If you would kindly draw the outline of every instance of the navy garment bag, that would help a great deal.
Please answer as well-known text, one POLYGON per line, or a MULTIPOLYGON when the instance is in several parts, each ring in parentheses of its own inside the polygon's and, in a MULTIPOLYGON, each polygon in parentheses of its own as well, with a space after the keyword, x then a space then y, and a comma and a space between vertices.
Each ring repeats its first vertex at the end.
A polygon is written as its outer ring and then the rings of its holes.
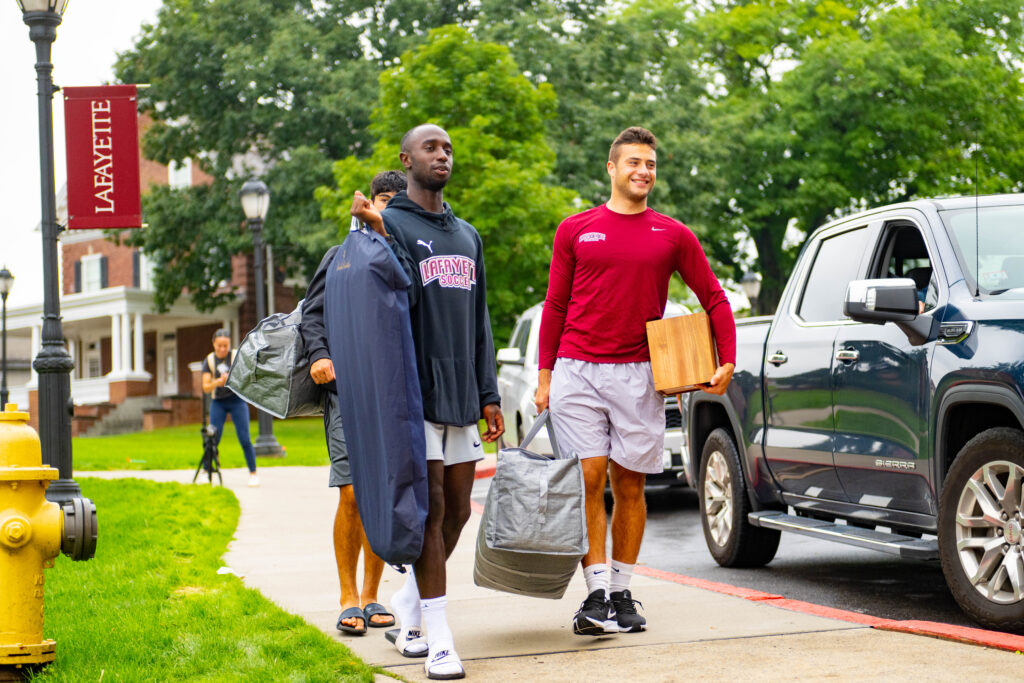
POLYGON ((385 240, 374 231, 351 231, 330 265, 326 279, 324 315, 358 510, 372 550, 388 564, 407 564, 417 560, 421 551, 428 505, 423 407, 410 324, 408 290, 411 284, 385 240))

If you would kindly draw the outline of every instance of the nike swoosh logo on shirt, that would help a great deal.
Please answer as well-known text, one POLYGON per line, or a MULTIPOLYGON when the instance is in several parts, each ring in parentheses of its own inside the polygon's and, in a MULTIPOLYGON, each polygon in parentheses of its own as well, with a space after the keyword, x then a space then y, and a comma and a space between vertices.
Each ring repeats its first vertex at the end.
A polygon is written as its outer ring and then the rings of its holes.
POLYGON ((667 229, 663 228, 656 228, 652 227, 651 230, 654 231, 664 231, 667 229))
POLYGON ((473 447, 475 448, 480 446, 481 444, 478 442, 474 442, 473 447))

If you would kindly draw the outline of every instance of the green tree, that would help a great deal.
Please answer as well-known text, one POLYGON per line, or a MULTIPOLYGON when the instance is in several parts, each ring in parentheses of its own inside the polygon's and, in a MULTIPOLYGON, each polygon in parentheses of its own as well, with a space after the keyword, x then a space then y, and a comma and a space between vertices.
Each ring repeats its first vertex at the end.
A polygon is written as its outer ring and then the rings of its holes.
POLYGON ((172 191, 164 188, 146 194, 142 208, 149 227, 127 237, 131 244, 142 246, 153 263, 157 307, 164 310, 186 290, 199 310, 210 310, 235 295, 217 287, 230 271, 230 255, 251 249, 251 239, 245 234, 235 192, 248 174, 263 176, 273 194, 264 239, 275 248, 276 262, 310 273, 318 261, 318 251, 334 228, 321 219, 313 188, 331 181, 331 162, 370 143, 367 127, 375 98, 378 64, 365 57, 360 37, 364 29, 340 18, 356 12, 363 3, 266 0, 165 0, 155 24, 145 26, 134 48, 120 55, 115 71, 120 81, 151 84, 140 92, 140 109, 154 119, 144 138, 144 155, 161 163, 191 158, 214 179, 211 186, 172 191))
POLYGON ((724 2, 697 20, 703 40, 703 60, 721 86, 709 109, 720 154, 715 171, 725 186, 716 210, 740 234, 748 234, 758 250, 756 265, 764 277, 760 302, 764 311, 775 307, 803 235, 830 218, 866 206, 923 196, 976 191, 972 179, 976 158, 982 167, 984 191, 1019 189, 1024 160, 1020 152, 1022 96, 1020 65, 1021 1, 969 2, 970 26, 944 2, 889 3, 822 0, 767 0, 763 2, 724 2), (980 144, 981 154, 970 154, 980 144))
MULTIPOLYGON (((155 266, 156 304, 163 310, 186 290, 199 310, 210 310, 235 295, 218 287, 230 264, 210 264, 210 258, 252 249, 242 226, 234 192, 249 173, 261 175, 272 191, 272 200, 264 237, 275 249, 275 262, 294 272, 311 275, 324 249, 336 239, 336 225, 322 219, 313 189, 332 183, 331 162, 350 154, 365 154, 373 139, 368 129, 380 71, 395 64, 399 55, 423 41, 429 29, 453 22, 479 26, 481 4, 444 0, 165 0, 154 25, 146 25, 134 47, 120 56, 115 70, 119 81, 151 84, 140 92, 140 109, 154 120, 144 138, 145 156, 164 163, 190 158, 212 177, 212 189, 159 190, 146 196, 142 205, 149 228, 131 233, 126 240, 144 249, 155 266)), ((514 0, 506 5, 528 10, 548 3, 514 0)))
MULTIPOLYGON (((548 120, 548 138, 557 156, 552 180, 577 191, 588 203, 597 204, 607 200, 610 190, 605 166, 610 143, 623 128, 639 124, 653 130, 659 139, 658 181, 650 199, 651 207, 685 222, 699 237, 717 274, 730 275, 739 250, 732 227, 710 212, 721 189, 712 167, 714 145, 708 117, 706 79, 698 69, 694 19, 695 3, 672 0, 638 0, 622 4, 598 1, 560 2, 532 2, 530 12, 495 0, 482 1, 477 36, 509 47, 512 55, 534 83, 552 85, 559 96, 555 116, 548 120)), ((691 295, 679 279, 673 279, 669 295, 675 299, 689 299, 691 295)))
POLYGON ((555 95, 548 85, 533 86, 520 72, 506 47, 474 40, 466 30, 454 26, 433 30, 425 44, 403 55, 398 65, 381 74, 379 106, 374 110, 371 130, 378 139, 371 156, 362 160, 352 155, 334 164, 335 184, 317 191, 325 215, 335 220, 341 231, 347 230, 352 193, 358 188, 364 191, 374 172, 399 167, 398 155, 401 136, 413 126, 430 121, 446 128, 454 143, 454 173, 444 195, 458 215, 472 223, 483 237, 487 270, 488 299, 496 338, 501 340, 509 333, 516 314, 544 296, 554 231, 560 220, 582 207, 575 192, 548 182, 555 156, 544 139, 544 121, 554 113, 555 95))
POLYGON ((558 94, 557 114, 548 121, 549 139, 557 154, 555 178, 594 204, 606 201, 610 190, 605 166, 609 146, 618 132, 631 125, 648 126, 659 138, 659 179, 650 202, 655 208, 688 222, 703 214, 714 183, 702 170, 708 158, 709 144, 705 101, 706 83, 693 66, 696 61, 690 3, 673 0, 639 0, 621 5, 605 2, 535 2, 535 12, 504 10, 508 3, 483 3, 478 34, 488 40, 510 46, 511 54, 534 82, 550 84, 558 94))

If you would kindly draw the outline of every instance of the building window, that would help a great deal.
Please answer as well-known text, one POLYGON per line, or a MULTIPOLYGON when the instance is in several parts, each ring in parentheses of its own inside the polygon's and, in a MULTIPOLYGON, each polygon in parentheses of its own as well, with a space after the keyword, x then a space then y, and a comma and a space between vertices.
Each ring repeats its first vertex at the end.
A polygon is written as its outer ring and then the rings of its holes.
POLYGON ((133 287, 144 290, 149 291, 153 290, 153 269, 152 265, 141 250, 136 250, 133 254, 133 287))
POLYGON ((101 376, 101 360, 100 358, 98 344, 94 342, 88 344, 86 348, 85 359, 85 378, 96 378, 101 376))
POLYGON ((192 183, 192 162, 190 158, 187 158, 181 162, 171 161, 168 167, 168 183, 171 189, 182 189, 191 187, 192 183))
POLYGON ((75 272, 75 292, 88 292, 97 291, 107 286, 107 258, 100 254, 89 254, 82 257, 76 265, 75 272))

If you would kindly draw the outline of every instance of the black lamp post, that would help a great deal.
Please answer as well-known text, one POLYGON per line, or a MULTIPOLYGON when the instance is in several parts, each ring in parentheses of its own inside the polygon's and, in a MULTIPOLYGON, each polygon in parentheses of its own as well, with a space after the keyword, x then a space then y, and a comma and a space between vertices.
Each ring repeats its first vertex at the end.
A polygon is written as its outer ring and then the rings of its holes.
MULTIPOLYGON (((256 317, 261 321, 267 314, 265 291, 266 277, 264 263, 264 245, 262 239, 263 223, 269 207, 270 193, 265 183, 255 178, 245 182, 239 192, 242 208, 253 236, 254 251, 255 293, 256 317)), ((259 456, 284 456, 284 451, 274 437, 272 416, 257 409, 258 425, 258 437, 253 445, 255 454, 259 456)))
POLYGON ((761 280, 759 275, 752 271, 746 273, 741 279, 739 283, 744 293, 747 297, 751 305, 751 314, 758 314, 757 300, 761 286, 761 280))
POLYGON ((0 375, 0 411, 5 411, 8 401, 9 394, 7 380, 7 341, 6 318, 6 307, 7 299, 14 282, 14 277, 9 270, 5 266, 0 272, 0 297, 2 297, 2 362, 2 375, 0 375))
POLYGON ((59 479, 51 483, 46 492, 47 499, 63 504, 81 496, 80 488, 72 477, 70 375, 74 364, 64 345, 60 313, 57 267, 57 240, 59 229, 56 220, 53 144, 52 100, 55 90, 52 79, 51 49, 68 0, 18 0, 25 23, 30 27, 30 38, 35 44, 38 87, 38 108, 41 198, 41 226, 43 250, 43 306, 42 347, 32 364, 38 375, 38 406, 41 448, 44 463, 59 469, 59 479))

